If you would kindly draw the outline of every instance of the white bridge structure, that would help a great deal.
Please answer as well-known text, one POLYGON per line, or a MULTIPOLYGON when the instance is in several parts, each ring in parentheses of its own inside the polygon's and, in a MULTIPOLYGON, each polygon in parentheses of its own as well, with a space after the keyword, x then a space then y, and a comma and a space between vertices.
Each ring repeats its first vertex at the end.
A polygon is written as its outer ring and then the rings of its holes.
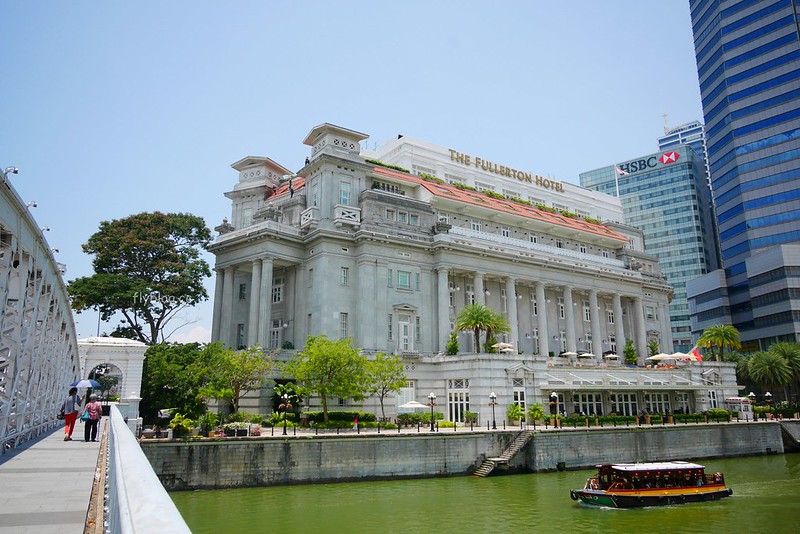
POLYGON ((0 173, 0 455, 60 424, 56 416, 60 404, 67 394, 68 385, 78 379, 80 371, 77 339, 67 291, 62 277, 65 266, 57 263, 41 229, 9 181, 9 175, 16 174, 16 168, 9 168, 0 173))

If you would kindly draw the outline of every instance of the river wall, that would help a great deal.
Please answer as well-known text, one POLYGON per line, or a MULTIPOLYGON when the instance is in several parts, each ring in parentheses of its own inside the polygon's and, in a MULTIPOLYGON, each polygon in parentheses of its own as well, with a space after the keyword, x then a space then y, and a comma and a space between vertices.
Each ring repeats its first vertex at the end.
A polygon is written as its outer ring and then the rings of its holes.
MULTIPOLYGON (((286 438, 270 437, 188 441, 142 442, 142 449, 162 483, 169 490, 212 489, 239 487, 465 475, 475 469, 485 457, 496 457, 509 445, 518 432, 512 431, 449 432, 444 429, 438 433, 304 436, 286 438)), ((586 468, 602 463, 668 460, 690 460, 784 453, 780 424, 767 422, 743 424, 709 424, 661 427, 627 427, 536 431, 527 446, 511 460, 507 468, 518 471, 539 471, 586 468)), ((782 422, 796 432, 800 433, 800 422, 782 422)))

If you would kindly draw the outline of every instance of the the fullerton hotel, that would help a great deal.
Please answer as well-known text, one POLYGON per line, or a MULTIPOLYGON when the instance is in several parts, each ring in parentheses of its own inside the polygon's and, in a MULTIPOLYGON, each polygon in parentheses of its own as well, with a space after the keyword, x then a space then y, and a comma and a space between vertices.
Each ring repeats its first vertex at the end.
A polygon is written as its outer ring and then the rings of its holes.
MULTIPOLYGON (((464 410, 479 412, 485 422, 490 392, 495 392, 501 406, 513 401, 547 403, 554 392, 567 412, 625 413, 703 410, 738 394, 732 365, 704 362, 669 369, 643 366, 649 341, 672 348, 668 309, 670 290, 654 256, 645 253, 641 232, 624 224, 619 199, 474 156, 401 136, 372 153, 360 148, 367 135, 328 123, 313 128, 304 141, 311 149, 305 166, 295 173, 266 157, 247 157, 233 164, 240 180, 226 196, 232 203, 232 217, 216 229, 221 233, 210 250, 217 256, 212 338, 238 348, 256 344, 277 349, 301 349, 308 335, 348 338, 368 355, 382 351, 402 356, 410 382, 397 399, 397 406, 413 399, 425 403, 431 392, 448 420, 462 420, 464 410), (501 338, 517 349, 509 354, 479 354, 471 333, 458 333, 459 354, 445 354, 457 312, 469 303, 481 303, 506 316, 512 331, 501 338), (631 369, 621 363, 623 346, 631 338, 642 366, 631 369)), ((252 399, 249 409, 263 412, 271 408, 270 398, 252 399)), ((363 407, 378 405, 370 398, 363 407)))

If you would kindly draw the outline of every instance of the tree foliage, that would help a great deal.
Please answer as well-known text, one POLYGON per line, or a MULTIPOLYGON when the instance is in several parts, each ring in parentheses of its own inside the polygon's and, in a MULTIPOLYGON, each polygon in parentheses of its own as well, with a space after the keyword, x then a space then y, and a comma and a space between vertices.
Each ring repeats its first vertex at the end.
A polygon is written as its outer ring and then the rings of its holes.
POLYGON ((751 379, 765 389, 773 389, 782 388, 790 383, 792 376, 791 369, 785 358, 780 354, 774 351, 765 351, 752 354, 749 359, 748 372, 751 379))
POLYGON ((487 332, 487 340, 491 338, 493 333, 502 333, 509 332, 510 328, 508 322, 504 316, 493 311, 485 305, 479 304, 471 304, 464 307, 458 314, 455 321, 455 330, 460 331, 473 331, 475 338, 476 351, 480 351, 480 336, 481 332, 487 332))
POLYGON ((741 348, 739 331, 731 325, 713 325, 704 330, 698 341, 698 345, 708 349, 714 354, 716 361, 724 361, 724 349, 727 348, 737 350, 741 348))
POLYGON ((385 420, 384 399, 391 393, 398 393, 402 388, 407 386, 408 379, 403 367, 401 359, 397 356, 388 355, 382 352, 376 354, 374 360, 368 362, 367 368, 369 385, 369 394, 378 396, 381 408, 381 417, 385 420))
POLYGON ((302 351, 297 353, 284 367, 286 373, 296 380, 300 392, 305 396, 316 395, 320 397, 323 407, 324 421, 328 423, 328 400, 332 397, 360 400, 365 397, 369 389, 369 379, 367 371, 368 359, 352 347, 350 339, 331 340, 322 335, 314 337, 309 337, 302 351))
POLYGON ((230 402, 232 414, 238 412, 241 398, 245 393, 261 389, 276 369, 275 362, 272 354, 264 351, 257 345, 241 350, 235 350, 225 347, 220 343, 214 343, 207 346, 203 358, 199 359, 194 368, 197 374, 204 378, 203 382, 207 392, 213 397, 230 402))
POLYGON ((140 412, 145 422, 149 424, 158 422, 158 411, 162 409, 173 408, 178 412, 193 418, 201 415, 206 410, 205 405, 199 393, 205 378, 196 372, 196 363, 206 348, 197 343, 184 344, 170 343, 162 343, 149 347, 145 355, 143 370, 140 412))
POLYGON ((123 219, 101 222, 99 230, 83 245, 83 251, 94 256, 93 263, 95 274, 73 280, 67 285, 73 309, 79 312, 89 309, 99 310, 102 319, 107 321, 117 312, 125 318, 118 329, 121 334, 151 345, 165 341, 174 330, 167 332, 168 324, 185 307, 195 305, 208 298, 202 281, 211 274, 208 264, 201 257, 201 249, 205 249, 211 241, 211 233, 201 218, 190 214, 153 212, 136 214, 123 219))
POLYGON ((624 347, 623 352, 625 363, 629 365, 635 365, 638 361, 638 355, 632 340, 628 338, 624 347))

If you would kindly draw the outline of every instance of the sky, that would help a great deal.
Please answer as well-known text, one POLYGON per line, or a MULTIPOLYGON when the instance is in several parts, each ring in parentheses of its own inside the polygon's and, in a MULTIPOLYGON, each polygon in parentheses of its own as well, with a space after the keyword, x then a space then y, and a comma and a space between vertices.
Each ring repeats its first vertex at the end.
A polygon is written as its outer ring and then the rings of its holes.
MULTIPOLYGON (((51 227, 45 236, 67 268, 65 281, 92 274, 92 258, 80 248, 104 221, 147 211, 186 212, 201 216, 212 229, 232 212, 224 193, 233 189, 238 175, 229 165, 248 155, 267 156, 291 170, 300 169, 311 148, 301 143, 313 126, 327 122, 368 134, 370 150, 401 134, 467 153, 480 154, 515 168, 576 184, 580 173, 657 151, 657 137, 663 134, 665 118, 671 127, 702 119, 688 0, 456 1, 229 1, 192 0, 90 1, 0 0, 0 111, 0 166, 20 168, 10 180, 23 200, 37 202, 31 212, 41 226, 51 227)), ((210 340, 214 278, 206 280, 209 301, 183 313, 184 326, 169 339, 180 342, 210 340)), ((118 321, 99 325, 96 311, 75 314, 79 339, 111 331, 118 321)), ((213 268, 213 254, 205 257, 213 268)))

